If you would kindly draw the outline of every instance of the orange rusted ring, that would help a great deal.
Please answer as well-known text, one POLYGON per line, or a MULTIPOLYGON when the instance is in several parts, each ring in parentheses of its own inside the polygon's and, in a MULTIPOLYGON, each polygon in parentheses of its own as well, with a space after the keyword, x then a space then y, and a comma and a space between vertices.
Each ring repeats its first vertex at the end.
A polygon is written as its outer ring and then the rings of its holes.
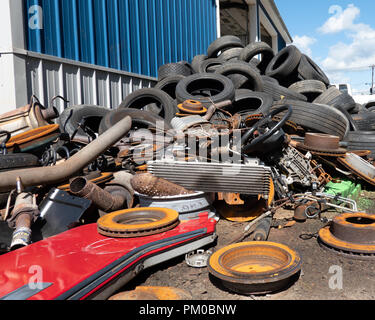
POLYGON ((187 100, 181 104, 177 105, 179 110, 188 114, 198 114, 198 115, 202 114, 206 114, 208 110, 203 105, 200 101, 192 100, 187 100))
POLYGON ((255 241, 235 244, 225 247, 217 251, 209 258, 208 265, 208 269, 211 275, 221 281, 222 285, 231 291, 244 294, 262 294, 277 291, 288 285, 301 270, 301 259, 298 253, 286 246, 282 244, 270 242, 259 242, 255 241))
POLYGON ((350 256, 360 258, 375 258, 375 216, 364 213, 345 213, 334 218, 332 225, 319 230, 319 242, 326 247, 350 256))
POLYGON ((99 233, 104 236, 118 238, 128 238, 141 237, 163 233, 176 227, 179 223, 179 213, 175 210, 164 208, 137 208, 119 211, 108 214, 100 218, 97 223, 99 233))

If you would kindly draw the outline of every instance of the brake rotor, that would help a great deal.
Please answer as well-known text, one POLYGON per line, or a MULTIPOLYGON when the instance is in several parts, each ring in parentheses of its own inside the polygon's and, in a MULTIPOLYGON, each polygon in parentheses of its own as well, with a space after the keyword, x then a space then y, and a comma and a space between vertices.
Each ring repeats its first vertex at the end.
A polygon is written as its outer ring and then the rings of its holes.
POLYGON ((106 215, 100 218, 97 223, 98 227, 98 232, 102 235, 109 237, 122 238, 128 238, 141 237, 163 233, 176 227, 179 223, 179 213, 175 210, 164 208, 134 208, 136 209, 131 209, 114 212, 106 215))
POLYGON ((323 247, 352 258, 363 259, 375 259, 375 216, 365 213, 344 213, 334 218, 330 226, 328 226, 320 230, 319 235, 319 242, 323 247))
POLYGON ((187 100, 180 104, 178 105, 178 109, 183 112, 191 115, 192 114, 202 115, 207 113, 207 108, 203 106, 203 105, 200 101, 192 100, 187 100))
POLYGON ((119 301, 130 300, 141 300, 139 301, 148 300, 158 300, 167 301, 172 300, 176 301, 181 300, 191 300, 192 298, 190 294, 186 291, 178 288, 168 287, 151 287, 141 286, 132 291, 127 292, 123 292, 115 295, 107 300, 115 300, 119 301))
POLYGON ((310 152, 317 155, 338 157, 339 156, 343 156, 346 154, 347 150, 339 147, 340 137, 326 134, 316 133, 306 133, 305 138, 303 143, 297 143, 295 148, 310 152))
POLYGON ((264 294, 281 290, 290 284, 298 275, 301 269, 301 259, 298 253, 286 246, 278 243, 253 241, 251 242, 239 243, 222 248, 213 254, 210 258, 208 264, 208 268, 211 275, 218 280, 227 289, 234 292, 244 294, 264 294))

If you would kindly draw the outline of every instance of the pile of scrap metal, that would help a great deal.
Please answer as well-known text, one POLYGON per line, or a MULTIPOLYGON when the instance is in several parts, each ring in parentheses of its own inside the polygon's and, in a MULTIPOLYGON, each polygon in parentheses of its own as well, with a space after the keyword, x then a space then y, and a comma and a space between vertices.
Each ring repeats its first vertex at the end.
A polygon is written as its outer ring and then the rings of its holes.
MULTIPOLYGON (((363 133, 366 137, 365 142, 359 139, 362 133, 358 128, 363 111, 350 96, 337 90, 314 62, 292 45, 277 54, 265 43, 252 43, 245 47, 237 37, 225 36, 212 43, 206 55, 196 56, 191 63, 181 62, 164 65, 159 70, 159 80, 154 88, 140 89, 127 96, 118 108, 113 110, 98 106, 84 105, 68 107, 59 115, 54 107, 44 108, 34 97, 28 106, 0 116, 2 151, 0 158, 0 200, 2 207, 2 232, 1 279, 0 296, 4 299, 107 299, 145 268, 184 254, 190 266, 208 266, 211 276, 232 291, 243 294, 265 293, 279 290, 298 278, 302 262, 298 253, 285 245, 267 241, 277 210, 286 207, 295 209, 295 219, 299 221, 319 217, 326 209, 333 208, 352 214, 345 222, 355 224, 371 220, 358 218, 356 201, 326 192, 326 187, 342 178, 362 181, 371 185, 375 184, 371 131, 363 133), (217 236, 215 227, 220 217, 232 221, 249 223, 231 244, 208 255, 204 250, 194 251, 213 245, 217 236), (33 275, 28 268, 37 265, 43 270, 43 277, 34 288, 27 285, 33 275)), ((322 244, 336 237, 344 241, 360 241, 368 249, 359 253, 370 257, 374 252, 365 233, 357 237, 354 228, 349 227, 351 234, 348 239, 341 239, 343 232, 325 228, 322 232, 322 244)))

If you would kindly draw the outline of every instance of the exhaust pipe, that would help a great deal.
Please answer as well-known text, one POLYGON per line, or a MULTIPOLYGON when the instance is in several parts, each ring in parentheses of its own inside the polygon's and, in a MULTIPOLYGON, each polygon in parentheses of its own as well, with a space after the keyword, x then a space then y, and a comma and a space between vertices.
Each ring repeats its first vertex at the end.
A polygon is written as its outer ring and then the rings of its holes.
POLYGON ((73 156, 64 162, 52 167, 46 167, 9 171, 0 173, 0 192, 8 192, 16 188, 17 178, 21 179, 24 187, 28 187, 40 185, 50 185, 59 183, 65 181, 76 174, 82 169, 93 161, 110 147, 123 138, 126 133, 131 129, 132 123, 131 117, 126 117, 120 121, 111 128, 73 156))
POLYGON ((127 193, 126 189, 120 186, 112 186, 104 190, 92 182, 83 177, 79 177, 72 180, 70 184, 70 191, 75 195, 79 197, 91 200, 99 209, 107 213, 117 211, 123 207, 127 199, 127 193))

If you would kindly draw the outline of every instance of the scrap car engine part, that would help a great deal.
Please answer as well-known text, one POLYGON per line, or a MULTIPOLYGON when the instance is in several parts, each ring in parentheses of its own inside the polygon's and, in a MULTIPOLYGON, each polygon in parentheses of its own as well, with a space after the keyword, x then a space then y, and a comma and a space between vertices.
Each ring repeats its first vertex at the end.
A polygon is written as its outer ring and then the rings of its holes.
POLYGON ((261 195, 265 197, 269 196, 271 185, 271 168, 257 164, 241 164, 219 163, 193 162, 186 162, 169 160, 148 161, 148 171, 158 177, 163 178, 191 190, 206 192, 213 192, 236 193, 250 195, 261 195))

